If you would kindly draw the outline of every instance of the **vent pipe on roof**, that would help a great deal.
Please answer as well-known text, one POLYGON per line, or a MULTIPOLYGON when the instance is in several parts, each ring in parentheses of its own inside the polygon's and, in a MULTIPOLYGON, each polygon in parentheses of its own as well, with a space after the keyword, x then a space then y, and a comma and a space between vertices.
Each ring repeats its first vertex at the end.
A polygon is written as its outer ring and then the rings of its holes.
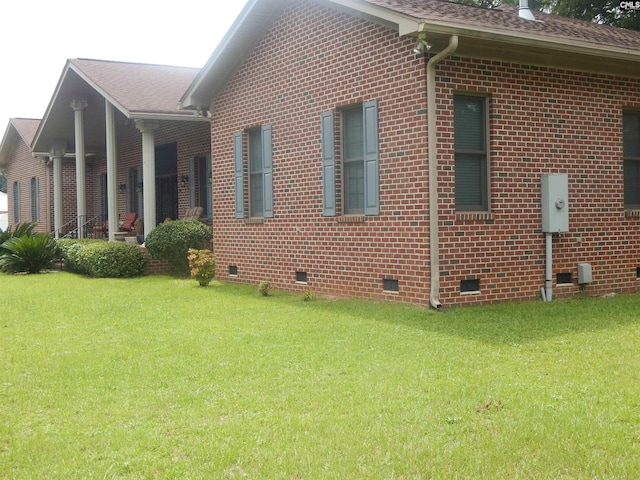
POLYGON ((519 17, 528 20, 534 21, 536 20, 531 11, 529 8, 528 0, 519 0, 519 11, 518 13, 519 17))

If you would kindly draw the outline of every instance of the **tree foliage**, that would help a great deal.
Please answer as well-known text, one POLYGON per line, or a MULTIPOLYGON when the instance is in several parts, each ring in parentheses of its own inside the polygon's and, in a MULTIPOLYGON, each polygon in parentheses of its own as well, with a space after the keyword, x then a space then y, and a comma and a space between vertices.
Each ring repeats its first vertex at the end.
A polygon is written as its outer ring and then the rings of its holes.
MULTIPOLYGON (((535 11, 542 11, 568 17, 634 30, 640 30, 640 11, 621 8, 621 0, 529 0, 529 7, 535 11)), ((494 8, 502 4, 518 6, 519 0, 454 0, 458 3, 473 5, 488 8, 494 8)))
POLYGON ((640 11, 630 10, 625 10, 620 8, 621 3, 620 0, 555 0, 551 7, 552 13, 568 17, 591 21, 634 30, 640 30, 640 11))

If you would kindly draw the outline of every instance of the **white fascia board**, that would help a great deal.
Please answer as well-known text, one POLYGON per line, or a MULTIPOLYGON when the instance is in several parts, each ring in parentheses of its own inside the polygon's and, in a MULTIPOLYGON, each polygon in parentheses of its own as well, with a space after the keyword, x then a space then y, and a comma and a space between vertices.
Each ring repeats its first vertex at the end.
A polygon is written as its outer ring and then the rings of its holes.
POLYGON ((199 115, 195 112, 188 112, 184 114, 168 114, 145 112, 130 112, 126 117, 133 120, 149 120, 172 121, 206 122, 209 122, 209 118, 199 115))
POLYGON ((395 12, 369 3, 357 0, 328 0, 328 2, 340 7, 339 9, 369 20, 375 23, 389 27, 398 31, 399 36, 410 35, 419 31, 420 21, 413 17, 395 12))

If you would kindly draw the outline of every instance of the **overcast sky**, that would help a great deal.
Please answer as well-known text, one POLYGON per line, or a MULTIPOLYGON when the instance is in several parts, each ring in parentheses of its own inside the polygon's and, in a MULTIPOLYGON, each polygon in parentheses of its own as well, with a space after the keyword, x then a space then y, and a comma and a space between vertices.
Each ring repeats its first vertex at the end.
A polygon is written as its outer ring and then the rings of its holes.
POLYGON ((0 0, 0 141, 11 117, 42 118, 68 58, 84 58, 193 67, 202 68, 248 0, 0 0))

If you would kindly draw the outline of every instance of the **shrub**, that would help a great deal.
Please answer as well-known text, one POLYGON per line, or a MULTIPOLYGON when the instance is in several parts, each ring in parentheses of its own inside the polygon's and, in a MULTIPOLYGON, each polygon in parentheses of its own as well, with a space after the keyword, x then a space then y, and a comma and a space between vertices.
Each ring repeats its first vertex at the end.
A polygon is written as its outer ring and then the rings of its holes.
POLYGON ((0 258, 0 269, 5 272, 10 273, 26 272, 27 273, 38 273, 45 269, 49 268, 56 253, 56 246, 55 241, 50 234, 44 233, 9 238, 2 245, 5 252, 0 258))
POLYGON ((317 299, 317 295, 314 291, 310 289, 306 289, 303 293, 302 297, 304 302, 305 301, 314 301, 317 299))
POLYGON ((188 251, 188 259, 191 277, 193 279, 198 281, 200 286, 207 286, 215 276, 216 258, 211 250, 199 250, 190 248, 188 251))
POLYGON ((106 278, 117 278, 138 276, 143 274, 146 260, 142 251, 138 245, 121 242, 101 242, 93 242, 82 245, 74 255, 77 255, 78 263, 78 267, 81 272, 93 277, 106 278))
POLYGON ((189 268, 187 257, 189 248, 200 250, 208 247, 213 236, 213 232, 212 228, 198 221, 186 221, 178 220, 160 224, 147 235, 145 239, 145 246, 152 258, 166 260, 174 273, 183 274, 188 274, 189 268))
POLYGON ((265 280, 259 284, 258 289, 258 290, 262 296, 269 296, 272 290, 272 287, 270 279, 265 280))
POLYGON ((5 254, 9 251, 3 247, 4 242, 12 238, 28 236, 32 236, 36 225, 33 223, 23 223, 16 225, 15 230, 10 226, 4 231, 0 230, 0 256, 5 254))
POLYGON ((87 239, 73 239, 63 238, 56 241, 58 252, 58 257, 63 259, 65 268, 69 271, 77 273, 88 273, 82 270, 81 265, 80 253, 85 246, 93 243, 104 244, 105 240, 87 239))

